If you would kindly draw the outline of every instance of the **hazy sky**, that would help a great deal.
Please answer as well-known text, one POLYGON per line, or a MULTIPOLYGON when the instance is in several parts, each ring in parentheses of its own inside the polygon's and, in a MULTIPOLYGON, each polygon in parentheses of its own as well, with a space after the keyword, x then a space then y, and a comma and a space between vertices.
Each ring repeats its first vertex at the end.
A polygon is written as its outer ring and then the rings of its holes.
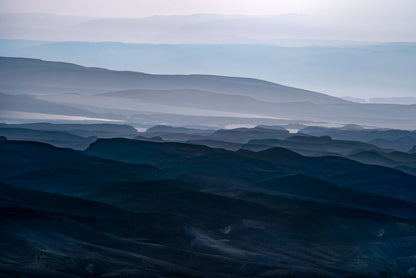
POLYGON ((410 0, 70 0, 0 0, 0 11, 5 12, 42 12, 66 15, 75 15, 109 17, 137 17, 150 16, 156 14, 181 14, 204 13, 237 14, 257 15, 262 14, 278 14, 297 13, 344 16, 349 17, 366 17, 370 20, 386 17, 393 17, 400 21, 411 17, 416 23, 416 0, 410 0))
POLYGON ((74 0, 70 1, 54 0, 1 0, 2 5, 1 10, 5 12, 44 12, 71 15, 104 16, 119 17, 137 17, 148 16, 156 14, 180 14, 203 13, 240 14, 248 14, 252 15, 259 14, 306 13, 326 13, 338 10, 345 10, 347 3, 352 1, 317 0, 319 1, 303 0, 219 0, 121 0, 116 1, 112 0, 74 0))
MULTIPOLYGON (((270 15, 293 14, 312 15, 323 28, 329 27, 338 30, 342 34, 347 33, 351 34, 344 39, 353 39, 362 40, 368 36, 369 40, 388 41, 416 41, 416 0, 69 0, 0 0, 0 12, 7 13, 49 13, 61 15, 72 15, 94 17, 116 17, 120 18, 145 17, 155 15, 179 15, 200 13, 246 15, 270 15)), ((0 25, 2 21, 0 16, 0 25)))

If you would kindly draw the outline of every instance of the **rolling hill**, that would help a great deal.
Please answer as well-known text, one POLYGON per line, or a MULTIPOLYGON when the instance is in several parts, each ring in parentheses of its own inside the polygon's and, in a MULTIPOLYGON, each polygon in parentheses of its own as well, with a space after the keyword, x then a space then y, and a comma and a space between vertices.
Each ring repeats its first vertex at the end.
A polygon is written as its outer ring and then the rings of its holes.
POLYGON ((168 90, 173 89, 184 89, 205 90, 211 92, 233 94, 256 97, 261 100, 276 102, 286 102, 309 101, 315 103, 348 103, 347 101, 310 91, 290 87, 255 79, 205 75, 154 75, 136 72, 113 71, 97 68, 89 68, 67 63, 57 62, 50 62, 34 59, 0 57, 0 91, 13 94, 20 93, 71 93, 78 92, 86 94, 134 89, 168 90))
POLYGON ((133 125, 137 127, 147 127, 158 124, 223 128, 229 125, 274 125, 289 121, 298 123, 333 124, 361 124, 371 126, 410 129, 415 129, 416 109, 416 105, 362 104, 350 102, 320 93, 285 86, 256 79, 206 75, 154 75, 137 72, 115 71, 97 68, 88 68, 66 63, 41 61, 34 59, 1 57, 0 62, 0 89, 3 93, 1 117, 12 121, 35 118, 34 113, 42 113, 45 118, 49 113, 49 121, 65 119, 75 121, 85 120, 94 121, 116 121, 133 125), (16 116, 16 111, 33 113, 16 116), (11 96, 11 94, 31 94, 23 96, 11 96))

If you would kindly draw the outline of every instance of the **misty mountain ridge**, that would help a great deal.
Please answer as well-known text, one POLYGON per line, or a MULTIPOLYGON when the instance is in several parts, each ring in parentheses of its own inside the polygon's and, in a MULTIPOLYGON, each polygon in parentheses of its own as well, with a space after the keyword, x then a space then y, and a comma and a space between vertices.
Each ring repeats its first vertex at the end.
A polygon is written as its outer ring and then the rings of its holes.
POLYGON ((412 119, 416 117, 415 106, 364 104, 357 104, 319 93, 293 88, 255 79, 200 75, 154 75, 132 72, 119 72, 96 68, 87 68, 71 64, 51 62, 46 62, 39 60, 19 58, 0 58, 0 90, 8 94, 31 93, 25 96, 14 96, 2 95, 4 107, 18 107, 18 111, 43 113, 47 110, 53 111, 55 104, 60 105, 69 111, 66 114, 112 121, 119 121, 142 128, 144 122, 148 122, 147 127, 160 124, 190 126, 196 123, 209 128, 209 123, 215 123, 214 128, 219 129, 231 124, 252 123, 270 125, 274 122, 292 120, 302 123, 312 121, 330 124, 345 124, 356 123, 374 126, 415 129, 412 119))
POLYGON ((157 90, 185 89, 206 90, 211 92, 253 96, 253 90, 256 90, 255 98, 262 100, 281 102, 309 101, 319 103, 346 103, 346 101, 322 94, 310 91, 285 86, 265 81, 248 78, 202 75, 153 75, 136 72, 129 72, 113 71, 97 68, 87 68, 72 64, 59 62, 49 62, 33 59, 0 57, 0 73, 2 74, 0 90, 10 94, 33 92, 50 94, 59 90, 63 93, 68 92, 80 91, 80 93, 87 94, 95 91, 124 90, 131 88, 157 90), (20 80, 19 72, 24 66, 25 79, 20 80), (78 81, 74 87, 73 81, 78 81), (278 96, 272 95, 278 92, 278 96))
MULTIPOLYGON (((385 41, 384 36, 388 35, 397 38, 392 41, 404 41, 405 34, 396 34, 387 29, 379 34, 373 34, 366 32, 365 36, 339 36, 348 31, 348 25, 329 26, 325 23, 328 18, 321 16, 301 14, 266 15, 236 15, 214 14, 166 15, 156 15, 147 17, 131 18, 97 18, 49 14, 25 13, 1 13, 2 17, 9 27, 0 31, 0 36, 13 39, 47 40, 58 41, 66 40, 75 41, 115 41, 147 43, 157 43, 224 44, 229 43, 252 44, 272 44, 281 43, 286 45, 324 44, 337 45, 343 43, 359 43, 363 44, 369 41, 385 41)), ((408 30, 407 35, 411 36, 412 32, 408 30)))
MULTIPOLYGON (((33 58, 74 63, 86 66, 106 68, 123 71, 127 70, 160 74, 198 74, 248 77, 271 81, 275 83, 289 85, 293 87, 304 88, 337 96, 374 97, 413 96, 415 83, 415 43, 379 43, 330 46, 308 45, 300 47, 285 47, 277 45, 217 44, 213 45, 201 44, 126 44, 115 42, 72 42, 0 40, 0 56, 33 58)), ((409 104, 403 99, 399 104, 409 104)))
MULTIPOLYGON (((340 156, 345 157, 368 164, 372 164, 394 168, 413 175, 416 174, 416 159, 411 150, 407 153, 402 151, 404 145, 389 145, 389 148, 383 148, 366 142, 365 137, 357 141, 333 139, 327 135, 319 137, 309 135, 300 131, 296 133, 289 133, 284 126, 261 126, 253 128, 239 128, 223 130, 202 129, 166 126, 155 126, 144 132, 139 132, 130 126, 115 124, 63 124, 33 123, 31 124, 0 124, 0 136, 10 140, 36 141, 50 144, 56 146, 84 150, 99 138, 116 138, 121 137, 154 142, 176 142, 207 146, 213 148, 217 148, 235 151, 242 149, 257 151, 265 150, 274 147, 283 147, 307 156, 340 156)), ((348 125, 337 129, 344 132, 348 131, 355 132, 360 131, 364 134, 371 132, 376 132, 377 130, 366 129, 359 126, 348 125)), ((383 138, 384 132, 376 133, 383 138)), ((373 139, 369 142, 377 141, 385 139, 373 139)), ((398 134, 404 131, 396 130, 398 134)), ((390 133, 395 131, 390 129, 390 133)), ((380 130, 385 132, 388 130, 380 130)))

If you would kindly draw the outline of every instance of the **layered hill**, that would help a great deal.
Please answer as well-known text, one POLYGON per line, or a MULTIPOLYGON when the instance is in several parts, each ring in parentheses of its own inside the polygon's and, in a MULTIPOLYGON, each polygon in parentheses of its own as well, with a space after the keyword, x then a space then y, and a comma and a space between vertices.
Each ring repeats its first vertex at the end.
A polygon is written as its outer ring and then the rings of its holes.
POLYGON ((415 201, 414 187, 416 183, 416 177, 391 168, 362 164, 345 158, 332 156, 314 157, 306 157, 286 149, 277 147, 259 152, 253 152, 245 150, 234 152, 221 149, 213 149, 203 146, 178 143, 161 143, 132 140, 117 138, 119 139, 101 139, 90 145, 85 153, 107 159, 117 160, 128 163, 144 163, 154 165, 173 177, 179 177, 191 180, 196 180, 229 186, 242 186, 248 181, 253 182, 279 175, 291 173, 303 174, 339 184, 351 188, 406 200, 415 201))
POLYGON ((132 89, 162 90, 179 89, 204 90, 211 92, 224 93, 251 96, 255 94, 256 98, 267 101, 280 102, 290 102, 309 101, 315 103, 347 103, 347 101, 319 93, 285 86, 256 79, 206 75, 154 75, 137 72, 112 71, 99 68, 89 68, 67 63, 42 61, 37 59, 0 57, 0 91, 13 94, 20 93, 33 93, 80 92, 86 94, 98 93, 132 89))
MULTIPOLYGON (((319 93, 285 86, 256 79, 208 75, 154 75, 137 72, 115 71, 98 68, 88 68, 72 64, 23 58, 10 58, 2 57, 0 61, 0 88, 2 103, 0 114, 2 118, 12 122, 33 119, 56 121, 115 121, 141 127, 148 127, 159 124, 221 128, 232 125, 274 125, 289 121, 312 124, 362 124, 370 126, 415 129, 416 105, 362 104, 354 103, 319 93)), ((380 145, 387 146, 402 143, 398 142, 379 142, 380 145)))

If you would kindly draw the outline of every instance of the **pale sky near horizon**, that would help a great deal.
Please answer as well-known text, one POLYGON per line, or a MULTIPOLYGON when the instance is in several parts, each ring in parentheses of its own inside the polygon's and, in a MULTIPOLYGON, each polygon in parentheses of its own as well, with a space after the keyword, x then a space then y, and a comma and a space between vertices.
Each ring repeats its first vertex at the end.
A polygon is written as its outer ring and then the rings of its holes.
POLYGON ((166 14, 183 14, 206 13, 229 14, 259 15, 268 14, 282 14, 295 13, 321 15, 354 16, 365 16, 369 19, 381 17, 394 17, 399 20, 416 16, 416 0, 410 0, 115 0, 24 0, 0 0, 0 11, 6 12, 43 13, 53 13, 63 15, 75 15, 99 17, 141 17, 166 14))
POLYGON ((414 28, 416 24, 416 0, 70 0, 0 0, 0 13, 46 13, 64 15, 95 17, 136 18, 157 15, 217 14, 250 15, 269 15, 298 14, 314 16, 314 21, 320 23, 322 27, 329 26, 338 29, 341 34, 346 30, 360 41, 367 33, 371 38, 374 33, 379 41, 401 41, 416 42, 416 32, 414 28))

